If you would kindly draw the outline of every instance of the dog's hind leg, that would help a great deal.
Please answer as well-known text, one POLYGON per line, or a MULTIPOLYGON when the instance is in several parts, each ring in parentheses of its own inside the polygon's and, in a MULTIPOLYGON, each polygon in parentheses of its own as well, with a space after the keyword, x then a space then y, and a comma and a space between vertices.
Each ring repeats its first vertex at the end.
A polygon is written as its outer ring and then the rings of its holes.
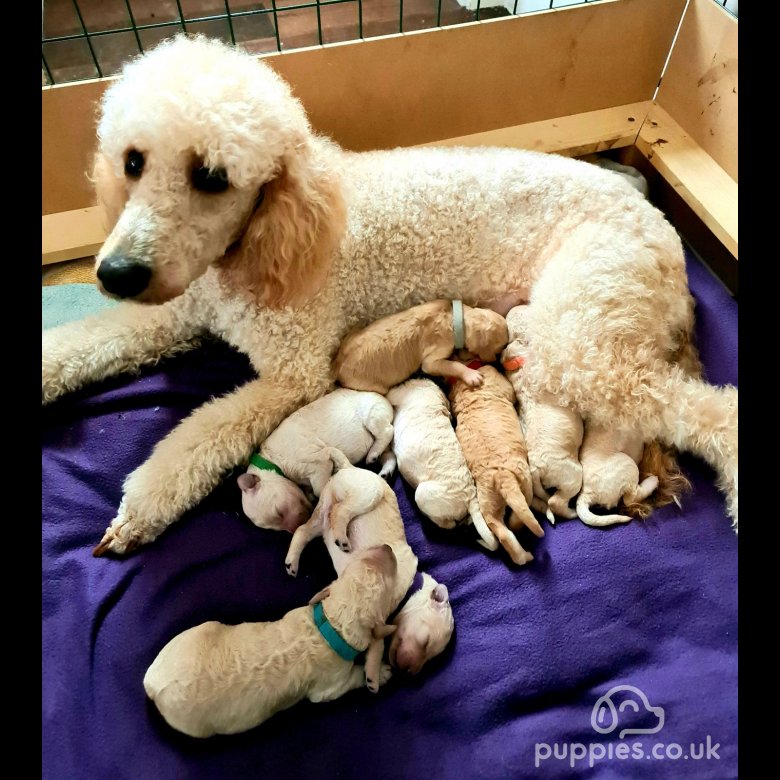
POLYGON ((374 441, 367 453, 366 460, 368 464, 374 463, 389 447, 393 438, 393 408, 387 399, 371 399, 371 404, 369 408, 364 410, 363 424, 367 431, 374 437, 374 441))
POLYGON ((501 497, 492 487, 484 486, 477 480, 477 489, 479 505, 488 527, 501 545, 507 552, 514 563, 518 565, 523 565, 533 560, 533 555, 522 547, 514 534, 505 525, 502 517, 505 506, 501 497))
POLYGON ((331 507, 331 495, 326 490, 314 510, 309 520, 297 528, 293 535, 285 561, 285 566, 288 574, 293 577, 297 576, 300 557, 303 550, 313 539, 323 535, 324 525, 330 513, 331 507))
POLYGON ((283 382, 261 379, 252 381, 230 394, 206 404, 196 410, 156 446, 148 460, 128 476, 124 484, 124 495, 117 514, 93 554, 100 555, 106 552, 127 553, 138 546, 152 541, 187 510, 195 505, 215 487, 226 472, 248 458, 260 443, 293 411, 327 391, 329 384, 323 383, 317 387, 291 378, 283 382))
POLYGON ((509 527, 515 532, 522 524, 530 529, 535 536, 544 537, 544 531, 536 518, 531 511, 525 497, 518 484, 518 478, 514 473, 501 469, 494 477, 496 487, 512 511, 509 521, 509 527))
POLYGON ((44 405, 86 385, 123 372, 136 370, 144 365, 154 363, 163 357, 190 349, 201 328, 188 311, 188 296, 184 295, 167 303, 155 306, 125 303, 94 316, 44 331, 42 335, 42 398, 44 405))

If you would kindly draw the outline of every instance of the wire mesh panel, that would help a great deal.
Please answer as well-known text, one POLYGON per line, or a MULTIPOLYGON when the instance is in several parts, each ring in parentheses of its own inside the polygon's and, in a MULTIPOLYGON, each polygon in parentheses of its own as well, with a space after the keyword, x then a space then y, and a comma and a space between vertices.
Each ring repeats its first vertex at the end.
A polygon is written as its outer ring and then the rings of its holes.
POLYGON ((56 84, 113 75, 132 57, 181 32, 206 35, 259 54, 452 25, 581 4, 595 0, 265 0, 258 2, 251 0, 43 0, 42 67, 42 84, 56 84))

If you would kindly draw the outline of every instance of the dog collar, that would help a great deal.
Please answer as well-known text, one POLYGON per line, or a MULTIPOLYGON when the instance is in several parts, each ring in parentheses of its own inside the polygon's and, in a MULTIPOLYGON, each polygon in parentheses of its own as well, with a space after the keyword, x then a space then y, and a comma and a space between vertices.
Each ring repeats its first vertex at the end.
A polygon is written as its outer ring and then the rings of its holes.
POLYGON ((465 345, 465 330, 463 304, 461 300, 453 300, 452 303, 453 330, 454 334, 454 345, 455 349, 462 349, 465 345))
POLYGON ((503 363, 503 368, 507 371, 512 371, 517 370, 523 367, 526 359, 521 356, 517 356, 506 360, 503 363))
POLYGON ((329 646, 342 658, 347 661, 352 662, 362 652, 349 645, 330 623, 324 613, 322 601, 313 606, 313 616, 314 622, 319 631, 329 646))
POLYGON ((251 457, 249 461, 250 464, 255 466, 261 470, 272 471, 284 477, 284 474, 280 467, 268 460, 262 457, 259 453, 255 453, 251 457))
MULTIPOLYGON (((478 359, 473 359, 466 364, 467 367, 471 369, 477 369, 488 364, 478 359)), ((451 385, 454 385, 459 380, 455 377, 446 377, 446 382, 451 385)))
POLYGON ((418 569, 415 573, 412 583, 395 611, 389 616, 387 622, 389 623, 393 621, 408 602, 413 595, 422 589, 423 585, 423 576, 418 569))

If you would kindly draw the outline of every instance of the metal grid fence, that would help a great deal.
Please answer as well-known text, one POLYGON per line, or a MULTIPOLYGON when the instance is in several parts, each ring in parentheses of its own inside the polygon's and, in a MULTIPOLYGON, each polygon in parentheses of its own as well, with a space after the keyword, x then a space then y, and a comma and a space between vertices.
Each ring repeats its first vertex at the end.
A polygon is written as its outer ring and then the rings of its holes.
MULTIPOLYGON (((597 0, 265 0, 258 2, 251 0, 43 0, 42 51, 42 85, 50 85, 114 75, 129 59, 178 33, 201 33, 242 47, 253 53, 259 54, 463 23, 583 4, 597 0)), ((714 0, 736 16, 738 0, 714 0)))
POLYGON ((218 38, 259 54, 463 23, 587 3, 595 0, 265 0, 259 3, 248 0, 43 0, 42 83, 48 85, 108 76, 118 72, 127 60, 179 32, 199 33, 218 38))

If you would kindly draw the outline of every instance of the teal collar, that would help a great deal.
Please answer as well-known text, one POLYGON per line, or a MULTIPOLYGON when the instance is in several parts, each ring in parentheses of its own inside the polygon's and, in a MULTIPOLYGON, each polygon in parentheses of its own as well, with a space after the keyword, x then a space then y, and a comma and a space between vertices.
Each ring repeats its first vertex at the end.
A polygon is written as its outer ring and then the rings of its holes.
POLYGON ((463 304, 461 300, 452 300, 453 329, 454 333, 454 343, 455 349, 462 349, 465 345, 465 330, 463 304))
POLYGON ((280 467, 268 460, 262 457, 259 453, 256 453, 251 456, 249 463, 261 470, 272 471, 284 477, 284 474, 280 467))
POLYGON ((313 606, 313 617, 316 626, 330 647, 343 659, 350 662, 354 661, 361 651, 357 650, 347 643, 330 623, 324 613, 323 606, 321 601, 313 606))

